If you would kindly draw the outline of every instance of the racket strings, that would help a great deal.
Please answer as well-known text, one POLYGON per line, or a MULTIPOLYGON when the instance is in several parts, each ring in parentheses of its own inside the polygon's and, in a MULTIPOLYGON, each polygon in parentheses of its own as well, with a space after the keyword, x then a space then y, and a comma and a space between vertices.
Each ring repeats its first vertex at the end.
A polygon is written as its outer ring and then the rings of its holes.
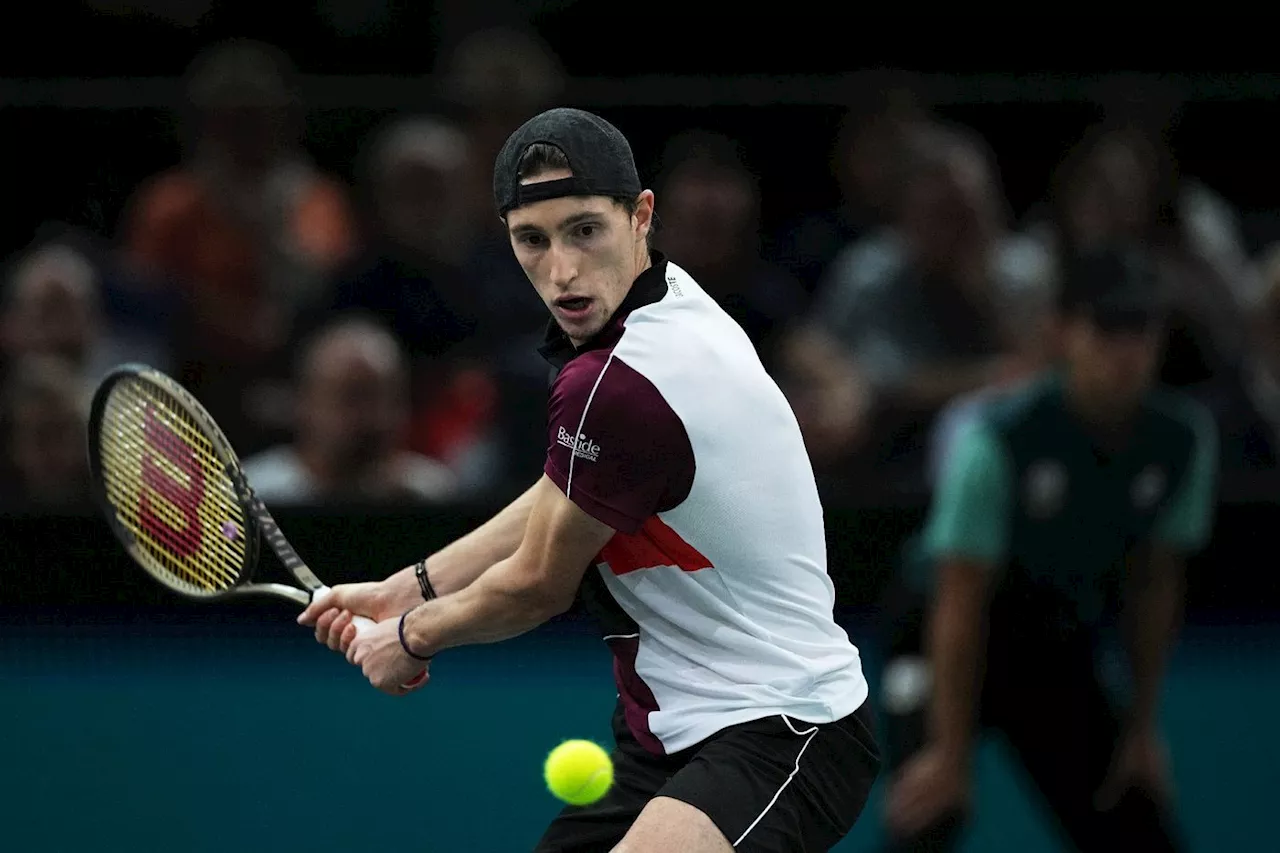
POLYGON ((194 593, 224 591, 237 583, 245 562, 245 518, 234 486, 212 444, 185 408, 163 390, 143 381, 125 379, 116 384, 104 409, 99 448, 105 491, 120 523, 132 534, 150 570, 194 593))

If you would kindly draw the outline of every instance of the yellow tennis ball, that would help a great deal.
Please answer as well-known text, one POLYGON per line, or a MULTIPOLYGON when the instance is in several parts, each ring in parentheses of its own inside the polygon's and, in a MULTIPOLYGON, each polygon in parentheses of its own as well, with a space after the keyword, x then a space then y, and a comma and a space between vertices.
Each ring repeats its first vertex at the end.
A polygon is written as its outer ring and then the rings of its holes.
POLYGON ((549 789, 558 798, 572 805, 578 806, 587 805, 600 799, 611 787, 613 780, 613 765, 607 752, 596 743, 586 740, 567 740, 551 751, 545 762, 544 775, 549 789))

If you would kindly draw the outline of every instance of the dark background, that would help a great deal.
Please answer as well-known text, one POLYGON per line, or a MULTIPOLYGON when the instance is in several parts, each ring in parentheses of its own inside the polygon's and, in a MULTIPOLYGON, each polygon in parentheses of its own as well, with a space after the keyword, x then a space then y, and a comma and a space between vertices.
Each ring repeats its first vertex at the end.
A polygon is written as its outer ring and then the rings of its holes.
MULTIPOLYGON (((866 68, 900 68, 918 72, 942 115, 979 131, 994 149, 1012 209, 1019 218, 1043 195, 1050 172, 1085 128, 1115 106, 1178 96, 1184 105, 1170 135, 1182 170, 1203 180, 1246 214, 1245 231, 1253 248, 1272 238, 1279 187, 1273 163, 1275 96, 1280 93, 1280 75, 1268 70, 1267 59, 1239 46, 1228 53, 1196 38, 1192 50, 1127 27, 1055 43, 1045 22, 1034 26, 1036 38, 1016 37, 997 22, 951 24, 862 19, 821 3, 789 3, 785 17, 763 5, 758 13, 711 3, 648 2, 635 9, 567 0, 541 3, 390 3, 387 17, 345 36, 326 24, 313 2, 279 2, 265 15, 261 3, 218 2, 189 28, 150 16, 107 14, 70 1, 32 6, 25 25, 5 28, 0 72, 0 137, 9 151, 4 160, 6 250, 24 246, 40 223, 54 218, 112 233, 127 195, 160 164, 177 162, 180 146, 170 109, 179 103, 178 77, 202 45, 239 35, 266 40, 286 50, 306 79, 307 146, 320 165, 348 179, 361 139, 391 112, 438 107, 431 78, 439 57, 475 26, 514 22, 534 25, 573 79, 564 101, 598 111, 627 130, 642 170, 651 176, 661 143, 681 129, 700 126, 739 138, 762 183, 766 232, 836 199, 827 159, 848 91, 840 78, 866 68)), ((154 8, 196 11, 207 4, 171 0, 154 8)), ((334 1, 359 21, 362 0, 334 1)), ((102 0, 101 7, 147 6, 102 0)), ((1174 36, 1191 38, 1184 24, 1174 36)))

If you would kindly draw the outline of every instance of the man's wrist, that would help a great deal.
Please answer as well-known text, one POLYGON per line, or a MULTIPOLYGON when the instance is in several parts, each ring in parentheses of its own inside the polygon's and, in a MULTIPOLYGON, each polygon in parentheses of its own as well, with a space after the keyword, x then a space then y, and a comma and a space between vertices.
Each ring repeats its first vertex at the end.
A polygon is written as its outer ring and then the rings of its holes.
POLYGON ((947 764, 961 770, 967 770, 971 757, 971 743, 968 739, 960 740, 935 740, 934 747, 936 754, 947 764))
POLYGON ((405 612, 400 619, 400 633, 402 646, 408 655, 423 660, 433 657, 438 650, 430 629, 431 621, 424 612, 433 609, 429 603, 422 603, 405 612))
POLYGON ((414 574, 420 594, 424 601, 430 601, 438 597, 436 592, 429 578, 427 568, 427 560, 424 558, 414 565, 414 574))

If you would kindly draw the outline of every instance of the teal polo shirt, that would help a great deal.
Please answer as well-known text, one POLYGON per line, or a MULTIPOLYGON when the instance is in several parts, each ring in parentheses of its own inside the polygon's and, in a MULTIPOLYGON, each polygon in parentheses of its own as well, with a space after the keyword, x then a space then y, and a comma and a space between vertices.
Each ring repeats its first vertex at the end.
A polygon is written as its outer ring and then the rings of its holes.
POLYGON ((933 567, 946 558, 970 560, 991 566, 1001 586, 1024 582, 1057 590, 1076 606, 1078 619, 1091 622, 1101 615, 1108 591, 1134 547, 1153 541, 1185 555, 1201 550, 1210 539, 1216 495, 1218 441, 1211 414, 1184 394, 1161 389, 1150 392, 1142 405, 1129 441, 1117 452, 1104 452, 1068 409, 1062 377, 1055 371, 1011 394, 987 401, 958 433, 947 455, 923 531, 907 550, 907 564, 916 582, 930 582, 933 567))

